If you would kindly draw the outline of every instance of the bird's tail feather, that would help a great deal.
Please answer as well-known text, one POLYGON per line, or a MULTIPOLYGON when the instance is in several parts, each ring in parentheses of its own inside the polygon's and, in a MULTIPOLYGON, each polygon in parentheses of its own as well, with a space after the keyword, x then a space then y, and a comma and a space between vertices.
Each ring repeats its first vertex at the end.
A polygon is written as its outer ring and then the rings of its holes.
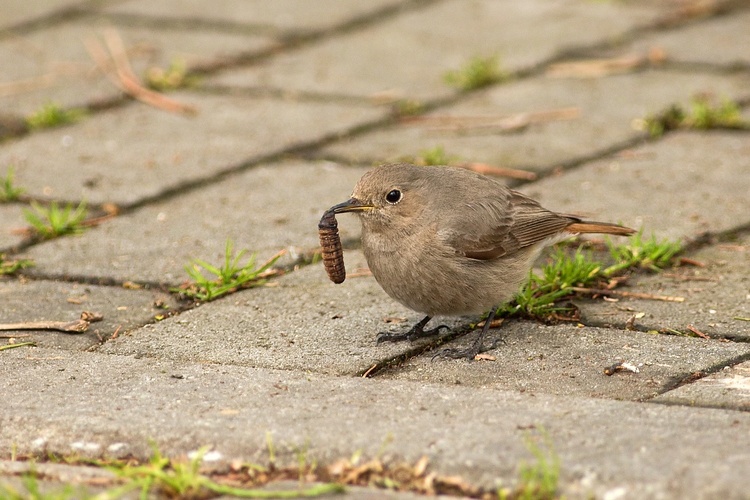
POLYGON ((568 225, 565 229, 565 231, 575 234, 590 233, 609 234, 613 235, 626 236, 633 235, 636 231, 630 228, 616 224, 603 222, 589 221, 578 221, 568 225))

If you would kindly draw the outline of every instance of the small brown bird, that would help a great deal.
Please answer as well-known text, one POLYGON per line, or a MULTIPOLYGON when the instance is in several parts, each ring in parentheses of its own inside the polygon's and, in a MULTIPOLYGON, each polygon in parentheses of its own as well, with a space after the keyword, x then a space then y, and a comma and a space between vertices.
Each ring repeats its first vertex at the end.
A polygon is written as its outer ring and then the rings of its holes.
POLYGON ((444 356, 472 358, 482 350, 482 342, 498 306, 512 298, 529 275, 530 268, 544 247, 579 233, 601 233, 626 236, 635 233, 632 229, 609 223, 584 221, 574 216, 555 213, 545 209, 537 202, 487 177, 465 169, 443 166, 424 167, 407 164, 387 164, 367 172, 355 185, 351 199, 331 208, 327 213, 356 213, 361 221, 363 250, 372 274, 387 294, 405 306, 427 316, 407 332, 400 334, 380 333, 377 342, 407 340, 438 334, 445 324, 429 330, 423 329, 432 316, 473 314, 491 310, 481 334, 469 349, 444 351, 444 356))

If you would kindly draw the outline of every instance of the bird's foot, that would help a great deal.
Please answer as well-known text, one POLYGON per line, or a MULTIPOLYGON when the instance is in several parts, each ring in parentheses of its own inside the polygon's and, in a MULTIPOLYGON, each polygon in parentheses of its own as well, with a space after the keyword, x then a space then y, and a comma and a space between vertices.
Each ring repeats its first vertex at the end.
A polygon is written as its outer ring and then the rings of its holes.
POLYGON ((380 332, 377 336, 376 341, 377 345, 383 342, 394 342, 406 340, 411 341, 421 338, 429 337, 438 335, 441 329, 451 330, 447 325, 440 325, 435 328, 428 330, 424 330, 424 325, 432 318, 428 316, 416 324, 409 330, 403 333, 380 332))
POLYGON ((450 348, 442 350, 433 355, 432 360, 439 359, 461 359, 474 360, 477 355, 496 348, 499 344, 505 342, 501 339, 496 339, 491 345, 485 346, 480 342, 475 342, 469 347, 464 349, 450 348))
POLYGON ((504 341, 501 339, 496 339, 490 346, 484 347, 483 341, 491 325, 496 313, 496 308, 491 310, 482 329, 473 343, 469 348, 463 349, 451 348, 440 351, 433 356, 432 360, 437 358, 450 359, 463 359, 474 360, 477 355, 492 349, 496 348, 499 343, 504 341))

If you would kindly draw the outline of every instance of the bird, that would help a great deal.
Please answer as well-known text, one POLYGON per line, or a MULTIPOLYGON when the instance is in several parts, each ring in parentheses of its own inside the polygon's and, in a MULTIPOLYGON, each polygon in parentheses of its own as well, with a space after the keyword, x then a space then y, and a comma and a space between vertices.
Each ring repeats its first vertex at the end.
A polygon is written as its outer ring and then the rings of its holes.
POLYGON ((498 307, 512 298, 528 278, 532 265, 545 247, 581 233, 598 233, 625 236, 635 233, 633 229, 616 224, 584 220, 574 215, 558 213, 543 208, 537 201, 486 176, 464 168, 447 166, 419 166, 406 163, 389 163, 366 172, 356 184, 349 199, 330 208, 326 214, 356 213, 361 223, 362 249, 372 275, 385 292, 396 301, 426 316, 405 333, 379 333, 376 342, 410 340, 437 335, 445 325, 424 329, 433 316, 460 316, 490 312, 482 330, 468 350, 448 349, 443 351, 444 357, 472 359, 483 350, 483 341, 498 307))

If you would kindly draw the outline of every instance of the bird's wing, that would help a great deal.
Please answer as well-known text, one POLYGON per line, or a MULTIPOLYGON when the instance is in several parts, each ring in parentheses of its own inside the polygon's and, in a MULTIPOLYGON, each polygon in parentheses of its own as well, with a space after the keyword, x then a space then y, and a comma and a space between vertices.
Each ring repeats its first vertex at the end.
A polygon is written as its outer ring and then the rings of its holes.
POLYGON ((537 202, 520 193, 508 189, 507 196, 484 197, 471 202, 458 215, 463 221, 453 219, 451 226, 461 228, 444 235, 447 244, 453 247, 458 254, 480 260, 489 260, 502 257, 525 247, 533 245, 557 234, 577 219, 553 213, 541 207, 537 202))

